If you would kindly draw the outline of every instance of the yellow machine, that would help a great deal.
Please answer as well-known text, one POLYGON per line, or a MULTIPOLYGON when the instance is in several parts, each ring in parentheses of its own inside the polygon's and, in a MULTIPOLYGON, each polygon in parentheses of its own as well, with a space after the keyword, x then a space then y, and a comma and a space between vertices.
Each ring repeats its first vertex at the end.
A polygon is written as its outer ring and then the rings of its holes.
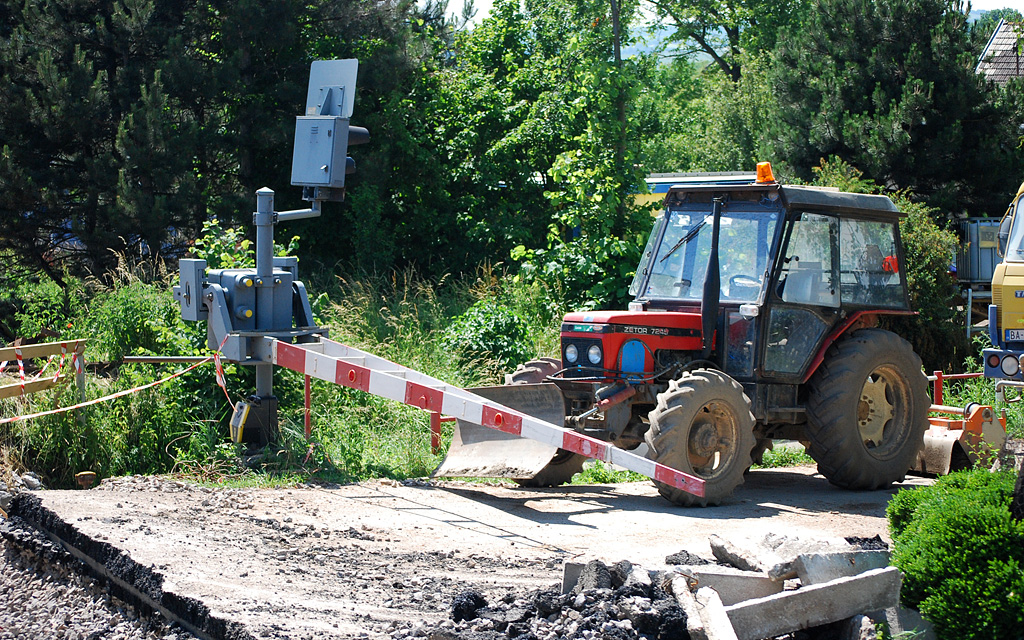
POLYGON ((1020 381, 1024 378, 1022 374, 1021 358, 1024 354, 1024 219, 1018 220, 1016 214, 1024 211, 1024 183, 1021 184, 1000 224, 998 234, 998 251, 1003 260, 994 270, 992 282, 992 303, 989 307, 989 331, 993 347, 983 351, 985 377, 990 378, 1020 381))

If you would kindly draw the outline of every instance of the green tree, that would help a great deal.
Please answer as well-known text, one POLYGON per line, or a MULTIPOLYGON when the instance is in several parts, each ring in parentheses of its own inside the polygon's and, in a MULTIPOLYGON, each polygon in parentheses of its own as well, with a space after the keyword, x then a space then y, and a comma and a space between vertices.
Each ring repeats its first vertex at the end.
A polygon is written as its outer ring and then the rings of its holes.
MULTIPOLYGON (((209 2, 158 3, 153 0, 31 0, 6 4, 0 14, 0 247, 60 282, 61 259, 101 271, 114 263, 112 251, 178 253, 209 215, 241 222, 251 213, 254 189, 268 185, 279 192, 278 209, 299 205, 299 190, 288 188, 294 116, 302 112, 310 60, 322 58, 358 57, 362 64, 359 108, 369 115, 389 111, 408 87, 408 75, 420 69, 413 4, 405 0, 370 1, 220 0, 209 2)), ((381 163, 400 170, 409 163, 402 157, 385 156, 381 163)), ((335 242, 327 255, 334 257, 352 246, 335 242)), ((346 238, 344 224, 326 230, 346 238)))
MULTIPOLYGON (((546 4, 531 2, 527 3, 538 42, 531 62, 545 86, 538 99, 549 105, 550 117, 560 128, 556 142, 561 148, 544 170, 550 182, 545 195, 554 207, 545 246, 534 241, 517 247, 513 256, 523 262, 523 277, 552 278, 567 284, 569 299, 594 304, 623 304, 631 272, 635 267, 650 220, 646 213, 633 206, 630 194, 643 189, 643 171, 636 162, 646 112, 637 108, 641 88, 650 83, 654 66, 651 59, 640 56, 618 61, 615 54, 616 38, 607 5, 601 2, 546 4)), ((637 16, 637 5, 625 4, 620 7, 620 36, 626 45, 637 16)))
POLYGON ((768 79, 770 58, 766 55, 755 57, 743 55, 744 75, 735 82, 716 68, 709 67, 698 73, 693 62, 675 61, 659 70, 660 95, 656 98, 658 107, 654 112, 658 122, 657 133, 643 138, 643 164, 652 172, 753 170, 757 162, 763 160, 777 161, 765 144, 765 134, 774 102, 768 79))
POLYGON ((980 214, 998 210, 1009 175, 1018 175, 1024 166, 1024 157, 1014 145, 1017 125, 996 98, 999 90, 985 85, 973 72, 975 64, 967 19, 959 0, 817 0, 804 26, 785 35, 777 49, 773 86, 778 102, 772 143, 797 172, 805 177, 819 158, 834 154, 863 169, 870 178, 889 187, 910 190, 942 209, 980 214))
POLYGON ((83 258, 94 264, 108 264, 110 248, 124 248, 126 243, 145 244, 158 249, 167 238, 167 229, 184 226, 202 209, 189 202, 200 186, 188 176, 189 149, 172 149, 167 133, 182 121, 167 102, 157 60, 168 37, 183 18, 179 5, 157 8, 152 2, 103 2, 92 0, 64 0, 50 3, 31 2, 9 7, 0 34, 0 141, 0 246, 61 282, 55 256, 68 255, 83 258))
POLYGON ((666 20, 674 31, 672 40, 682 43, 689 43, 691 48, 682 50, 682 55, 700 54, 708 57, 735 83, 741 78, 743 67, 742 52, 753 54, 772 50, 781 34, 796 27, 807 8, 808 0, 649 0, 659 18, 666 20))

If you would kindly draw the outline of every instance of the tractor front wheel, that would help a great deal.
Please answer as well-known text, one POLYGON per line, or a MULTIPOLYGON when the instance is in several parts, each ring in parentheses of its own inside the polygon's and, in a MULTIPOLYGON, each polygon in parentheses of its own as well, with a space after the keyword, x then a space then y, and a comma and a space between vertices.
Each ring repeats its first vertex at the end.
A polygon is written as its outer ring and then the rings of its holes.
POLYGON ((922 362, 907 341, 888 331, 877 329, 861 329, 830 347, 823 362, 809 382, 807 434, 810 444, 807 452, 817 461, 819 471, 834 485, 853 490, 871 490, 887 487, 893 482, 902 480, 914 462, 928 426, 927 415, 929 404, 926 379, 922 371, 922 362))
POLYGON ((658 406, 649 414, 650 428, 644 437, 649 448, 648 458, 677 470, 705 480, 705 496, 699 497, 663 483, 655 482, 661 495, 675 504, 682 506, 718 504, 733 493, 734 489, 742 483, 745 470, 751 466, 751 451, 755 448, 754 419, 750 411, 750 402, 737 382, 723 372, 707 369, 698 369, 670 382, 667 390, 658 395, 658 406))

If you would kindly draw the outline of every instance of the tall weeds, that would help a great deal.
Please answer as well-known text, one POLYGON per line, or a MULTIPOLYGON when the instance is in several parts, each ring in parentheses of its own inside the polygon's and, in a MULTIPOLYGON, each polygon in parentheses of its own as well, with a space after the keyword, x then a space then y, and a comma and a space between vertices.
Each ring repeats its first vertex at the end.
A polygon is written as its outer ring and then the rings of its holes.
MULTIPOLYGON (((560 309, 548 301, 549 292, 538 283, 525 287, 495 268, 484 266, 472 277, 429 280, 412 271, 344 279, 314 273, 310 279, 322 292, 311 301, 319 324, 328 328, 332 338, 462 387, 499 383, 509 363, 501 361, 495 344, 470 353, 452 333, 453 321, 482 300, 515 315, 523 329, 520 346, 525 357, 556 354, 560 309)), ((216 384, 211 364, 155 388, 69 413, 0 426, 0 445, 19 463, 40 473, 51 486, 71 487, 75 472, 92 469, 102 477, 135 473, 193 472, 201 476, 231 468, 237 451, 227 443, 230 406, 216 384)), ((325 474, 332 478, 357 479, 379 476, 401 478, 428 475, 443 456, 430 452, 429 414, 417 409, 317 380, 312 383, 312 439, 307 442, 303 427, 303 380, 301 375, 277 368, 273 385, 280 404, 281 445, 263 459, 264 470, 325 474)), ((161 263, 121 258, 118 268, 104 278, 79 285, 87 294, 79 312, 69 320, 76 337, 88 337, 87 361, 113 363, 87 376, 86 397, 95 398, 146 384, 177 370, 181 365, 120 364, 124 355, 205 355, 205 323, 184 323, 169 291, 176 277, 161 263)), ((0 415, 20 415, 76 402, 72 386, 0 403, 0 415)), ((226 363, 228 391, 234 401, 250 394, 254 384, 252 368, 226 363)), ((230 250, 231 243, 219 243, 218 255, 230 250)))

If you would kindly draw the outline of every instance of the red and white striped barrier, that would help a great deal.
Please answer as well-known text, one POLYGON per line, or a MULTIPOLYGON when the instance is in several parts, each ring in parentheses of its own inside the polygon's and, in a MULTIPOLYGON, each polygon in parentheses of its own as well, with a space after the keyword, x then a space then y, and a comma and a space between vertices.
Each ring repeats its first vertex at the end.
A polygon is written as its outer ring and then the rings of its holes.
POLYGON ((275 340, 272 349, 272 363, 305 375, 366 392, 426 410, 461 419, 500 431, 535 440, 598 460, 618 465, 697 496, 704 496, 704 480, 684 473, 597 439, 530 416, 398 364, 331 340, 322 339, 315 343, 291 344, 275 340))
POLYGON ((0 384, 0 398, 6 398, 23 396, 50 388, 56 385, 63 379, 67 355, 71 352, 76 374, 81 374, 83 366, 82 359, 85 340, 68 341, 23 345, 19 344, 9 347, 0 348, 0 373, 12 360, 16 361, 18 370, 18 382, 11 384, 0 384), (26 374, 26 360, 44 359, 46 360, 33 377, 26 374), (52 376, 47 373, 48 368, 56 362, 56 370, 52 376))

